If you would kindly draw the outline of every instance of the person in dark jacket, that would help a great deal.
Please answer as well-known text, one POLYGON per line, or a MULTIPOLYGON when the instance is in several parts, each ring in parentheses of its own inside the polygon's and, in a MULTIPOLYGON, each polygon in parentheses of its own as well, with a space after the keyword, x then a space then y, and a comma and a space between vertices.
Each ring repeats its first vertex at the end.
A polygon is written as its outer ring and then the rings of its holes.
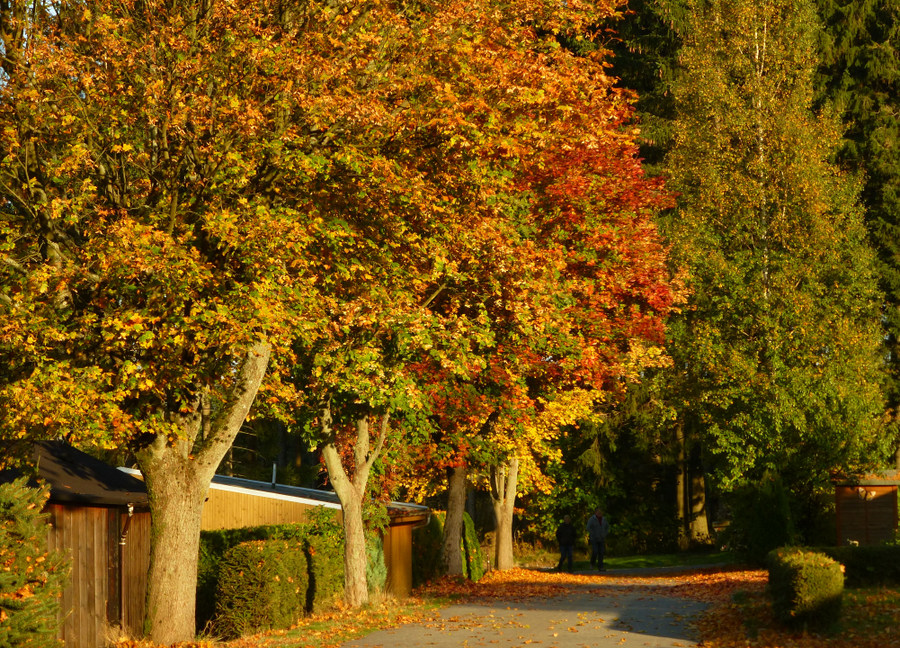
POLYGON ((556 538, 559 544, 560 558, 555 571, 561 571, 563 567, 564 562, 568 562, 568 570, 570 573, 573 569, 573 555, 576 533, 574 526, 572 525, 570 516, 566 515, 563 522, 561 523, 556 532, 556 538))
POLYGON ((609 529, 609 523, 607 518, 603 514, 602 510, 598 507, 588 521, 586 527, 589 537, 589 544, 591 548, 591 565, 596 567, 601 571, 605 571, 604 563, 606 544, 606 539, 609 529))

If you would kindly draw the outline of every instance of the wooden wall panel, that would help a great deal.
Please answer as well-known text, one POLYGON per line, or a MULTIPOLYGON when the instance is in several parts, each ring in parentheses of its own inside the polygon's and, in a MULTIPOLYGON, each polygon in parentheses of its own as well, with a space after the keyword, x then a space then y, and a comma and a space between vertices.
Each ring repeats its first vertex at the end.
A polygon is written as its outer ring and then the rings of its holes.
POLYGON ((395 596, 402 598, 409 596, 412 589, 412 526, 407 525, 389 527, 384 539, 384 552, 388 576, 386 586, 387 591, 395 596))
POLYGON ((838 544, 844 545, 852 543, 863 545, 875 545, 891 539, 895 536, 898 524, 897 486, 837 486, 836 491, 836 504, 838 544))
POLYGON ((223 529, 274 524, 282 524, 302 522, 306 520, 307 512, 313 506, 302 503, 256 496, 238 492, 215 489, 210 489, 202 514, 201 528, 205 530, 223 529))
MULTIPOLYGON (((147 577, 149 570, 150 544, 150 516, 148 512, 134 514, 129 528, 123 553, 124 595, 124 609, 125 631, 132 637, 142 637, 146 599, 147 577)), ((127 516, 122 514, 121 522, 123 525, 127 516)))
POLYGON ((102 648, 105 644, 107 625, 108 568, 109 552, 107 509, 103 508, 69 506, 54 504, 48 507, 51 524, 49 535, 49 545, 66 553, 71 560, 71 578, 61 598, 63 619, 61 636, 67 648, 102 648))

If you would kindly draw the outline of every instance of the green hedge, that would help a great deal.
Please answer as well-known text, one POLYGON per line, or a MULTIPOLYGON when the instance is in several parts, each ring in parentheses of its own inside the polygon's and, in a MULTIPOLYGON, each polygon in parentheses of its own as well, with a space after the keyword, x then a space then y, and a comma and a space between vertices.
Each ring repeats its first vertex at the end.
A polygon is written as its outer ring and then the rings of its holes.
POLYGON ((863 587, 887 585, 900 585, 900 546, 865 546, 823 547, 815 549, 845 566, 845 582, 848 587, 863 587))
POLYGON ((45 516, 40 513, 47 499, 48 490, 28 487, 25 478, 0 485, 0 575, 0 646, 14 646, 26 648, 51 647, 58 648, 60 594, 68 577, 68 563, 60 553, 47 551, 47 525, 45 516))
POLYGON ((300 540, 258 540, 238 544, 227 551, 221 562, 216 594, 216 619, 214 627, 216 633, 226 638, 235 638, 264 630, 288 628, 303 614, 306 609, 309 577, 305 543, 300 540))
POLYGON ((799 625, 811 629, 830 629, 839 620, 844 583, 843 569, 840 564, 822 553, 796 548, 782 548, 772 551, 767 558, 769 573, 769 590, 775 615, 782 621, 793 626, 799 625))
POLYGON ((307 553, 309 568, 309 589, 306 602, 306 611, 311 612, 320 612, 332 606, 335 601, 343 596, 344 586, 343 541, 328 535, 312 535, 307 538, 307 553))
POLYGON ((217 594, 223 560, 231 549, 243 543, 262 540, 283 540, 303 543, 303 551, 306 555, 307 585, 303 607, 304 611, 320 611, 326 608, 343 593, 343 551, 342 530, 332 511, 316 509, 311 522, 299 524, 262 526, 201 532, 196 603, 197 631, 204 631, 210 624, 217 625, 214 619, 217 609, 217 594))

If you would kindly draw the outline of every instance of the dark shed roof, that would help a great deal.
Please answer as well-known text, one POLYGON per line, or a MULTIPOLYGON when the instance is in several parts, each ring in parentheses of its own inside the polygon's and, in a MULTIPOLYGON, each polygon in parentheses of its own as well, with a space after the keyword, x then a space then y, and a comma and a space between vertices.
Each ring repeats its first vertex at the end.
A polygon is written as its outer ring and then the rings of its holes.
POLYGON ((98 506, 123 506, 131 504, 138 508, 148 508, 148 496, 143 482, 81 451, 62 441, 44 441, 35 444, 34 459, 39 477, 50 485, 50 501, 62 503, 75 503, 98 506))

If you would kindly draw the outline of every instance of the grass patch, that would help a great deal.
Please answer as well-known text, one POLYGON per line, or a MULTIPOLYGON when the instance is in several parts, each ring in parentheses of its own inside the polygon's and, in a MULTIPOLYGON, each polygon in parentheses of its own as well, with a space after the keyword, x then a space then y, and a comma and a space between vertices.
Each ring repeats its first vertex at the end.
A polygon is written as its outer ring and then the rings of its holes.
MULTIPOLYGON (((605 561, 607 568, 614 569, 655 568, 662 567, 699 566, 723 564, 731 564, 735 562, 734 556, 728 552, 713 552, 707 553, 687 552, 685 553, 619 557, 613 556, 607 557, 605 561)), ((589 561, 585 561, 586 566, 590 568, 589 561)))
MULTIPOLYGON (((607 569, 628 569, 674 567, 692 567, 736 563, 736 558, 729 552, 686 552, 680 553, 625 556, 606 555, 605 564, 607 569)), ((559 558, 558 552, 547 549, 522 547, 517 553, 517 562, 523 566, 535 568, 551 568, 556 566, 559 558)), ((592 570, 588 553, 576 550, 572 567, 576 571, 592 570)))

